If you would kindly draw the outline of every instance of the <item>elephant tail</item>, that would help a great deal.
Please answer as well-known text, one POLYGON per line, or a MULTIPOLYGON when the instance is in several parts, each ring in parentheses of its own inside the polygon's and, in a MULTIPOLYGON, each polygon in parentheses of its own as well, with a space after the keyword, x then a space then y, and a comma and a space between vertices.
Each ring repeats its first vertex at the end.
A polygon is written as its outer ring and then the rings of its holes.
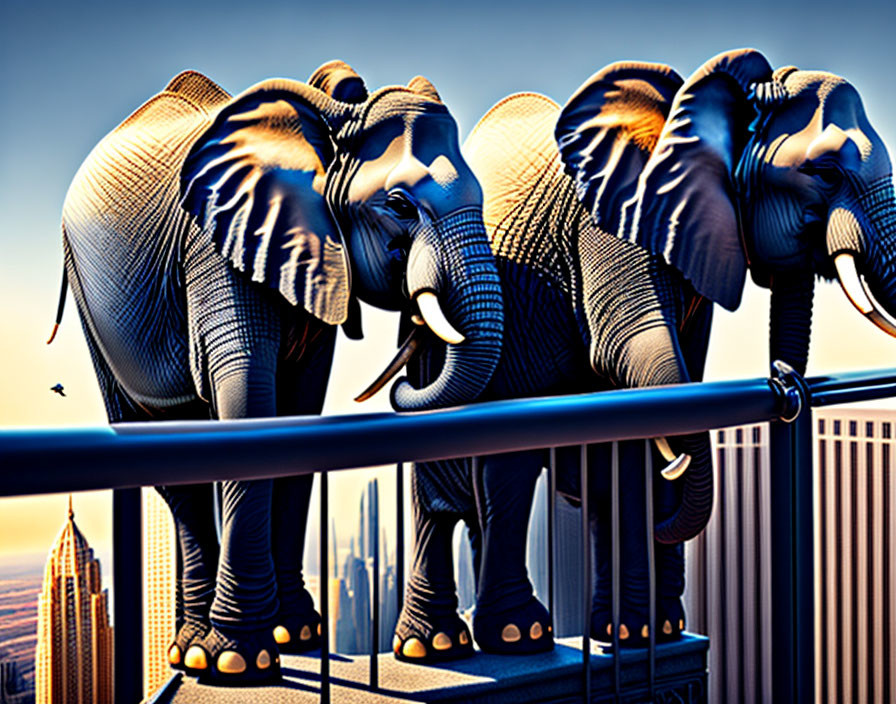
POLYGON ((61 323, 64 311, 67 294, 68 280, 67 271, 64 264, 63 265, 62 278, 55 322, 52 332, 47 342, 48 345, 52 343, 55 338, 61 323))

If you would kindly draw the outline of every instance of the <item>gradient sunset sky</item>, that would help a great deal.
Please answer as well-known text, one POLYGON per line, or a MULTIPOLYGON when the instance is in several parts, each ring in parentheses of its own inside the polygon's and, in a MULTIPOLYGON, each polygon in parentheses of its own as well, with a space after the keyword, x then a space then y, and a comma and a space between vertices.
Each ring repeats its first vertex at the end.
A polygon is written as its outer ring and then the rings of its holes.
MULTIPOLYGON (((896 9, 892 0, 798 3, 765 0, 738 5, 726 2, 574 2, 570 0, 495 2, 261 2, 84 2, 56 4, 5 0, 0 21, 0 411, 0 426, 60 426, 104 424, 105 416, 72 299, 58 339, 50 348, 44 344, 53 322, 61 272, 60 209, 70 180, 93 144, 184 68, 199 69, 232 93, 265 78, 279 75, 304 80, 319 64, 337 57, 353 65, 373 89, 423 74, 432 81, 458 121, 462 138, 495 102, 516 91, 540 91, 562 104, 589 75, 614 59, 665 61, 685 76, 719 51, 748 45, 762 50, 772 64, 826 69, 847 77, 861 91, 869 117, 893 155, 896 146, 896 9), (66 399, 48 391, 57 381, 65 386, 66 399)), ((818 286, 810 372, 896 366, 896 344, 852 312, 835 285, 818 286)), ((717 312, 706 379, 766 376, 768 293, 750 287, 739 312, 717 312)), ((374 313, 365 316, 366 341, 354 344, 340 338, 327 413, 383 410, 388 407, 385 395, 361 407, 349 400, 381 369, 394 350, 396 322, 391 316, 374 313)), ((65 516, 66 497, 0 500, 0 556, 46 551, 65 516)), ((93 545, 108 539, 109 503, 106 494, 76 497, 77 520, 93 545)), ((359 481, 339 476, 333 496, 345 496, 345 511, 355 515, 359 481)))

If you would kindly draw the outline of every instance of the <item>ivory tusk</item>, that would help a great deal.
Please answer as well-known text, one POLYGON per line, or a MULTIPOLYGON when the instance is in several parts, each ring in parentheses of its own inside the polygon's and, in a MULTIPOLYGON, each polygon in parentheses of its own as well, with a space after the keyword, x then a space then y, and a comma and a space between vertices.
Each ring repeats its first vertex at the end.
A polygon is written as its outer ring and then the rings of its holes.
POLYGON ((673 481, 681 477, 688 468, 691 461, 691 455, 683 453, 677 457, 665 468, 661 470, 661 474, 666 480, 673 481))
POLYGON ((665 437, 658 437, 654 439, 655 445, 663 457, 669 464, 660 472, 665 479, 672 481, 682 476, 689 466, 692 457, 686 453, 676 456, 665 437))
POLYGON ((877 326, 889 335, 896 337, 896 322, 874 299, 857 270, 853 253, 843 252, 834 257, 834 262, 839 282, 845 294, 855 308, 877 326))
POLYGON ((431 291, 422 291, 415 299, 423 319, 434 334, 449 344, 460 344, 465 338, 448 321, 444 315, 439 304, 437 296, 431 291))
POLYGON ((674 460, 676 456, 665 437, 657 437, 653 439, 657 448, 667 462, 670 462, 674 460))
POLYGON ((369 387, 354 399, 357 402, 362 402, 369 399, 379 391, 402 369, 420 345, 418 329, 414 329, 409 335, 401 346, 393 359, 386 368, 369 387))

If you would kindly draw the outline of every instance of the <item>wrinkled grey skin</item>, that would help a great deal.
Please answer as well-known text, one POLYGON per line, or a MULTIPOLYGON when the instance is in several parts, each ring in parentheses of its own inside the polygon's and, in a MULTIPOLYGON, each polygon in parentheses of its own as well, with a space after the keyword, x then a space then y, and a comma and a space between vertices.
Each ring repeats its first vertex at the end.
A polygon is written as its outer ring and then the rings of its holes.
MULTIPOLYGON (((485 192, 485 217, 505 296, 505 338, 498 367, 481 398, 499 398, 700 381, 702 377, 714 301, 732 310, 739 304, 747 268, 756 282, 771 289, 770 357, 806 370, 814 277, 834 277, 833 257, 849 252, 886 317, 896 312, 896 209, 889 156, 865 115, 858 93, 845 80, 827 73, 784 68, 774 72, 758 51, 742 50, 718 55, 684 82, 669 66, 618 62, 593 75, 561 110, 542 95, 520 94, 501 101, 479 122, 463 149, 485 192)), ((648 625, 643 444, 622 443, 621 511, 626 525, 622 553, 624 645, 642 645, 649 627, 657 628, 660 639, 677 637, 685 621, 679 597, 684 589, 682 542, 698 534, 709 519, 712 503, 712 464, 708 433, 669 439, 674 450, 692 455, 690 469, 676 482, 654 479, 658 578, 657 622, 648 625)), ((501 530, 501 525, 525 526, 532 489, 516 488, 517 509, 501 511, 499 526, 490 524, 494 511, 487 497, 453 485, 449 493, 419 472, 423 534, 416 560, 426 565, 443 544, 431 535, 459 518, 477 517, 474 545, 492 530, 501 535, 484 549, 514 581, 509 590, 523 595, 502 609, 502 623, 526 623, 527 615, 514 613, 531 595, 523 561, 525 530, 501 530)), ((592 448, 593 536, 597 569, 592 636, 607 640, 610 619, 609 456, 605 448, 592 448)), ((506 463, 519 480, 533 482, 544 458, 521 455, 506 463)), ((575 460, 562 468, 560 481, 571 494, 579 492, 575 460)), ((429 581, 444 591, 453 589, 452 576, 439 573, 429 581)), ((441 467, 441 475, 463 483, 466 470, 441 467)), ((485 557, 480 567, 479 598, 491 567, 485 557)), ((497 600, 485 584, 489 610, 497 600)), ((665 464, 654 450, 656 469, 665 464)))
MULTIPOLYGON (((460 154, 456 125, 433 87, 423 78, 368 95, 361 79, 343 62, 330 62, 314 73, 307 84, 281 79, 263 81, 234 99, 199 73, 183 73, 99 143, 79 169, 62 210, 66 273, 79 308, 110 422, 165 418, 242 418, 321 412, 338 323, 352 336, 361 335, 357 298, 386 309, 414 311, 414 298, 421 289, 436 292, 447 320, 466 338, 451 347, 449 364, 431 387, 395 393, 396 404, 405 411, 474 399, 491 376, 500 350, 502 311, 497 277, 481 217, 481 189, 460 154)), ((179 627, 173 664, 222 682, 261 682, 279 673, 272 628, 283 625, 292 637, 282 650, 303 650, 316 645, 318 617, 302 584, 301 557, 311 476, 276 481, 224 482, 221 549, 212 526, 211 491, 206 487, 160 487, 172 510, 185 567, 179 583, 179 627), (246 664, 242 673, 225 663, 235 651, 246 664), (194 646, 206 654, 207 668, 196 665, 194 646), (313 636, 297 637, 307 625, 313 636)))

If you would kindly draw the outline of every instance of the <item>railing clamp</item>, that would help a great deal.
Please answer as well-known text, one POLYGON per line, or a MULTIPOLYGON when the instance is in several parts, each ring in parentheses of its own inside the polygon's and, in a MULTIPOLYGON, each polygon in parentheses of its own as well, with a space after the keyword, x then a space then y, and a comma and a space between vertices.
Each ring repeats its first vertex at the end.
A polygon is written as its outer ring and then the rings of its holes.
POLYGON ((804 378, 788 364, 780 360, 775 360, 772 364, 772 374, 769 380, 770 387, 778 394, 781 404, 781 411, 780 420, 786 423, 791 423, 799 416, 804 407, 808 407, 810 394, 808 386, 804 378))

